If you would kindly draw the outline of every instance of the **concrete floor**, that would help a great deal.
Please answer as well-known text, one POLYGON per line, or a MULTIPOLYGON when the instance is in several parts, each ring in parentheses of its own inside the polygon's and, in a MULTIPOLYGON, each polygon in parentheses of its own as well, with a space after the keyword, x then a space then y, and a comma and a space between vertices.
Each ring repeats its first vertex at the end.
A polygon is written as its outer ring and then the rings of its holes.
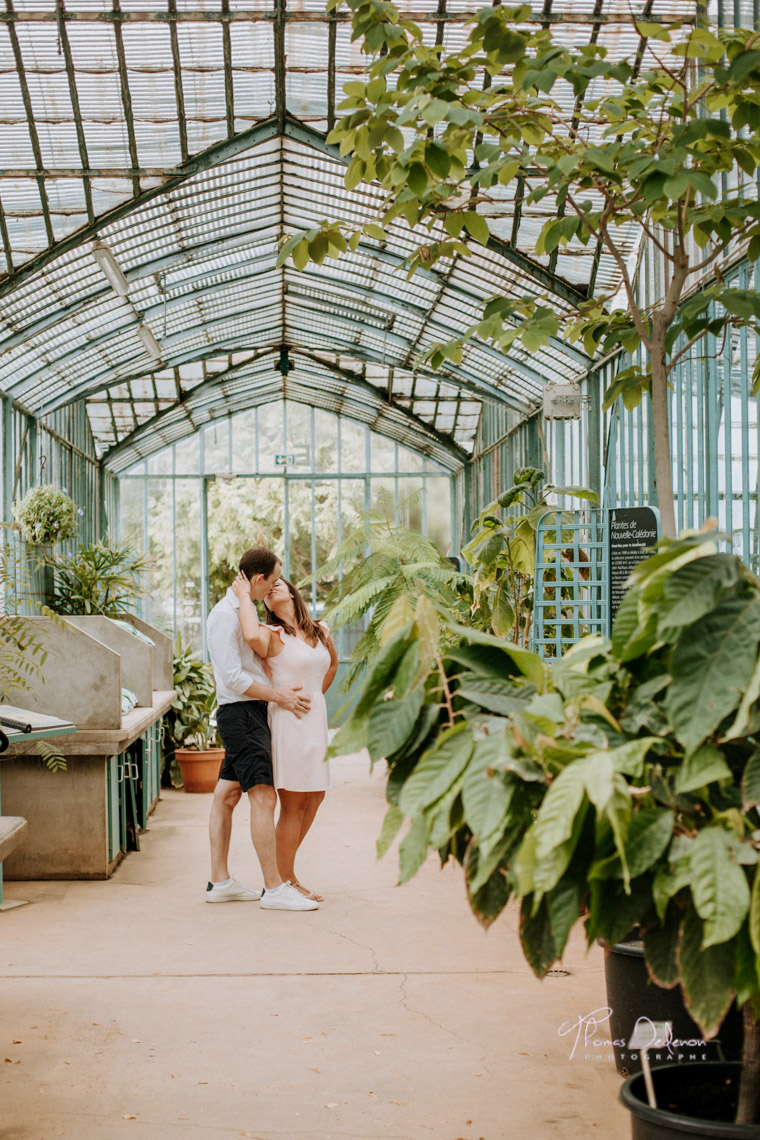
MULTIPOLYGON (((565 961, 570 974, 536 981, 521 956, 512 908, 485 934, 469 914, 459 869, 430 861, 410 884, 397 888, 395 850, 377 863, 373 846, 384 815, 383 772, 355 756, 334 763, 332 788, 303 850, 301 877, 327 897, 317 913, 262 912, 256 903, 206 906, 208 796, 165 791, 138 852, 130 854, 109 882, 7 882, 6 899, 27 899, 32 904, 0 913, 0 1137, 4 1140, 85 1140, 242 1137, 270 1140, 568 1140, 593 1136, 621 1140, 630 1134, 627 1114, 618 1103, 619 1079, 609 1058, 572 1050, 574 1035, 559 1037, 559 1026, 605 1005, 601 950, 586 955, 581 937, 574 938, 565 961)), ((259 875, 248 835, 246 805, 238 807, 232 843, 232 873, 257 886, 259 875)))

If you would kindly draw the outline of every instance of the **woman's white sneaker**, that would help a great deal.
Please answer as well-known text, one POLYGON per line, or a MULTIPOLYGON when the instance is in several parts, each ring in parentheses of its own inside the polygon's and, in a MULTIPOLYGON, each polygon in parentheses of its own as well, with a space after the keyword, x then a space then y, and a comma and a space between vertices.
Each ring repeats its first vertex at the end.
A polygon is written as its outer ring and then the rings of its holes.
POLYGON ((258 901, 261 897, 262 891, 251 888, 232 877, 223 883, 208 883, 205 895, 205 901, 209 903, 236 901, 258 901))
POLYGON ((305 896, 287 881, 274 889, 265 889, 261 891, 260 906, 265 909, 277 909, 299 911, 308 911, 318 909, 319 905, 316 901, 305 896))

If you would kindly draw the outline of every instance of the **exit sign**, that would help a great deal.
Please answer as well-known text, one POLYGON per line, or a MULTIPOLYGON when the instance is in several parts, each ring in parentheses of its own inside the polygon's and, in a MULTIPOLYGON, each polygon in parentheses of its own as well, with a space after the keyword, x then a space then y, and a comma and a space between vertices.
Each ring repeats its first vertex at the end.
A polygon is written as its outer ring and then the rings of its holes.
POLYGON ((275 455, 275 465, 281 465, 283 466, 296 464, 296 456, 292 453, 280 453, 275 455))

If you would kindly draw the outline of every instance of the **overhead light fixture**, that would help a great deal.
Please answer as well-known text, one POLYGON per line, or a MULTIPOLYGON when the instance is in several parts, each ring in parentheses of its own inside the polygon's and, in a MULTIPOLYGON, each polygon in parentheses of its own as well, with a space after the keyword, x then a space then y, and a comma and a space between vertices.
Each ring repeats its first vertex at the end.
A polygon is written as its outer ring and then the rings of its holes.
POLYGON ((149 355, 155 359, 160 360, 163 354, 162 350, 155 337, 151 329, 145 324, 139 323, 137 326, 137 333, 149 355))
POLYGON ((114 291, 120 296, 127 296, 129 289, 129 284, 122 270, 111 251, 105 243, 98 241, 94 243, 93 255, 98 265, 108 280, 114 291))

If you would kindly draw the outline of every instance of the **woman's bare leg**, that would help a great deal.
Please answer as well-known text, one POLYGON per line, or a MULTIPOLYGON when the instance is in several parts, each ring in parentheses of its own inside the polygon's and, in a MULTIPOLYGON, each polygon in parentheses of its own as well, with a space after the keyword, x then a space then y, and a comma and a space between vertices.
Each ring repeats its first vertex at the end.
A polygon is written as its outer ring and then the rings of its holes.
MULTIPOLYGON (((299 886, 295 868, 295 858, 300 845, 312 824, 319 806, 324 798, 324 792, 296 792, 279 788, 280 812, 276 828, 277 844, 277 858, 278 868, 283 879, 299 886)), ((304 894, 310 894, 305 888, 301 888, 304 894)))

